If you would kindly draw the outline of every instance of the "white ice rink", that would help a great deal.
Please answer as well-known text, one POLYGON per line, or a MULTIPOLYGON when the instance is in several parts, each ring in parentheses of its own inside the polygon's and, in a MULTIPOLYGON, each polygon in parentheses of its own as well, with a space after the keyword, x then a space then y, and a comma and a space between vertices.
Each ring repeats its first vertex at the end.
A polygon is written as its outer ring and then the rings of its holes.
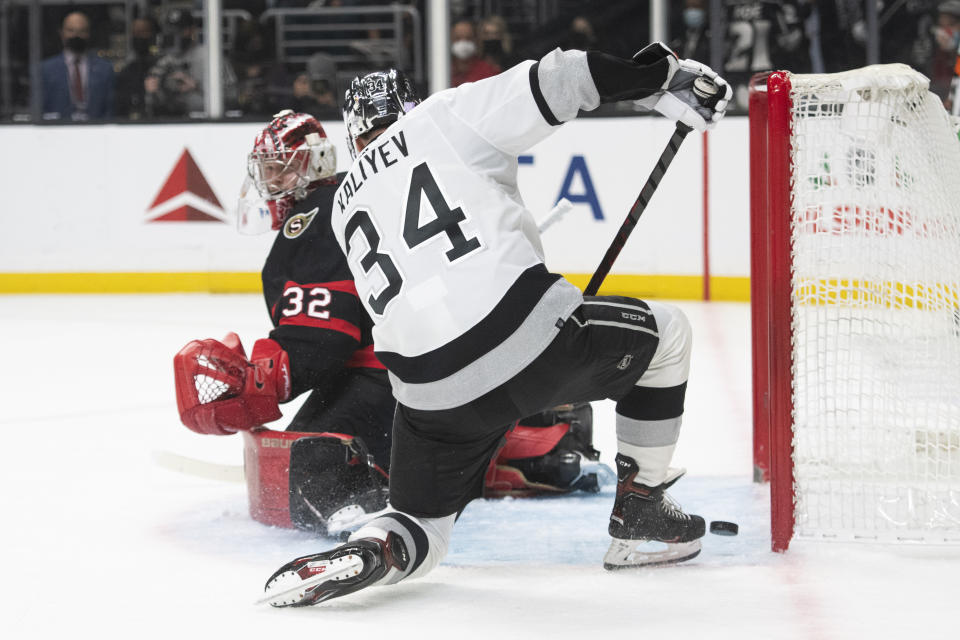
MULTIPOLYGON (((189 477, 156 466, 152 452, 168 451, 225 464, 241 463, 241 439, 196 435, 179 424, 173 390, 172 355, 189 340, 237 330, 246 345, 265 334, 268 319, 260 296, 0 296, 2 327, 0 505, 0 638, 247 639, 354 638, 602 638, 677 640, 688 638, 789 639, 960 639, 960 549, 797 543, 784 555, 769 552, 768 489, 751 483, 749 316, 747 304, 680 303, 695 327, 694 358, 677 461, 690 472, 671 492, 689 512, 740 522, 740 537, 706 536, 700 557, 676 567, 610 573, 601 569, 612 493, 537 500, 479 501, 469 506, 454 531, 451 553, 442 566, 424 579, 366 591, 316 607, 284 610, 254 605, 266 578, 287 560, 334 544, 296 531, 270 528, 249 519, 244 485, 189 477)), ((609 464, 615 454, 611 405, 595 406, 596 444, 609 464)))

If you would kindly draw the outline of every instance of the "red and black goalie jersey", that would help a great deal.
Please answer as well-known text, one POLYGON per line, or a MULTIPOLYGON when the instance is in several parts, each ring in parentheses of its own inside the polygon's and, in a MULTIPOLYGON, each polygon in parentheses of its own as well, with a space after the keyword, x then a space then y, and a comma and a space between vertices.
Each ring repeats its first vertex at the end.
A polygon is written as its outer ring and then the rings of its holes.
POLYGON ((307 390, 326 388, 343 368, 362 368, 384 369, 373 354, 370 319, 360 303, 352 276, 332 231, 329 218, 335 192, 345 174, 341 173, 320 183, 306 198, 296 203, 276 238, 262 271, 263 293, 274 327, 269 335, 289 354, 292 383, 292 398, 307 390))

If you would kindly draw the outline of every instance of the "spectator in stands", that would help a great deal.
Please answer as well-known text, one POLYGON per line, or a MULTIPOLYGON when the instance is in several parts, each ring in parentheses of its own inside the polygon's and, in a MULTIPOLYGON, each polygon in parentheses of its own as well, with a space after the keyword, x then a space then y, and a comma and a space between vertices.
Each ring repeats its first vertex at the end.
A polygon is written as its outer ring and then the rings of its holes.
POLYGON ((454 23, 451 30, 451 86, 455 87, 465 83, 472 82, 495 75, 500 72, 500 68, 483 59, 480 55, 476 31, 474 25, 470 20, 462 19, 454 23))
POLYGON ((819 52, 813 56, 823 62, 823 71, 830 73, 856 68, 865 65, 865 51, 860 33, 861 27, 865 24, 860 0, 815 0, 811 4, 816 13, 817 21, 819 52))
POLYGON ((63 20, 60 31, 60 37, 64 47, 62 53, 44 60, 41 67, 42 85, 42 110, 44 119, 64 119, 81 120, 110 118, 113 114, 114 72, 111 64, 94 53, 88 51, 90 40, 90 21, 83 12, 71 12, 63 20))
POLYGON ((118 73, 116 79, 116 114, 134 120, 146 117, 145 81, 150 71, 157 62, 156 30, 154 20, 147 18, 137 18, 131 24, 132 47, 123 67, 118 73))
POLYGON ((710 56, 708 8, 706 0, 685 0, 682 16, 682 31, 679 36, 673 39, 670 44, 671 48, 683 59, 691 59, 709 61, 710 56))
POLYGON ((337 67, 333 57, 322 53, 316 53, 307 62, 305 72, 298 75, 293 81, 293 98, 290 103, 294 111, 310 113, 319 119, 340 119, 341 114, 335 89, 337 67))
POLYGON ((565 38, 564 49, 569 49, 592 50, 596 48, 598 42, 593 24, 586 16, 578 15, 572 19, 569 28, 569 32, 565 38))
POLYGON ((486 62, 503 70, 511 67, 521 60, 514 54, 513 41, 507 23, 501 15, 492 14, 480 21, 479 30, 481 56, 486 62))
MULTIPOLYGON (((937 12, 938 0, 910 0, 906 2, 890 2, 878 3, 878 15, 880 58, 881 63, 901 62, 916 66, 914 55, 915 44, 919 38, 929 38, 932 26, 937 12)), ((866 25, 863 26, 864 46, 866 43, 866 25)))
POLYGON ((782 0, 778 2, 763 0, 744 1, 736 0, 725 0, 726 44, 723 76, 734 89, 734 98, 729 107, 733 113, 746 113, 748 105, 748 89, 750 78, 757 73, 778 69, 786 70, 796 73, 808 73, 810 69, 810 51, 805 28, 805 20, 812 7, 801 0, 782 0))
POLYGON ((267 40, 266 33, 257 20, 244 20, 238 24, 232 59, 238 77, 237 98, 237 106, 246 114, 269 116, 288 106, 291 96, 292 79, 285 66, 275 58, 274 49, 267 40))
MULTIPOLYGON (((176 9, 169 12, 167 19, 168 28, 173 30, 174 46, 167 50, 150 72, 146 84, 147 111, 156 116, 181 116, 202 115, 205 111, 205 88, 203 80, 207 64, 206 51, 197 41, 199 31, 194 18, 189 11, 176 9)), ((224 104, 231 105, 236 103, 237 80, 231 64, 224 58, 221 67, 221 76, 224 104)))
POLYGON ((951 84, 955 75, 954 70, 960 46, 960 0, 949 0, 938 3, 935 24, 925 40, 933 45, 928 47, 930 51, 929 62, 924 66, 918 66, 930 79, 930 89, 942 99, 947 109, 952 107, 951 84))

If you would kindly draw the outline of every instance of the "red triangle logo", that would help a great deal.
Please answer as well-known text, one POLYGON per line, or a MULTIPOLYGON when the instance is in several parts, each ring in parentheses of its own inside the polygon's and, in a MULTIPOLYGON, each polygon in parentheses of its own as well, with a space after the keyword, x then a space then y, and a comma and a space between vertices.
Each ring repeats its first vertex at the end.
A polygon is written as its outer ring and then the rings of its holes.
MULTIPOLYGON (((188 149, 185 148, 150 206, 150 211, 182 194, 187 193, 206 201, 213 205, 218 209, 222 210, 222 206, 188 149)), ((223 221, 216 217, 188 205, 184 205, 155 217, 150 221, 223 221)))
POLYGON ((188 205, 185 205, 152 219, 151 222, 175 222, 192 221, 221 222, 218 218, 200 211, 188 205))

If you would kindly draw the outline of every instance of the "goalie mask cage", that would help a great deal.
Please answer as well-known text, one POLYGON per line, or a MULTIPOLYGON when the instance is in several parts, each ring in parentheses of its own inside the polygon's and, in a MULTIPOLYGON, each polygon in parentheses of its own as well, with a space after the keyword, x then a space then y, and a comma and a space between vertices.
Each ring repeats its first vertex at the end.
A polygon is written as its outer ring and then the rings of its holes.
POLYGON ((960 543, 960 141, 939 99, 928 90, 928 79, 904 65, 878 65, 839 74, 801 76, 779 71, 753 80, 750 98, 751 206, 751 271, 755 477, 770 481, 772 549, 783 552, 794 538, 891 542, 960 543))

